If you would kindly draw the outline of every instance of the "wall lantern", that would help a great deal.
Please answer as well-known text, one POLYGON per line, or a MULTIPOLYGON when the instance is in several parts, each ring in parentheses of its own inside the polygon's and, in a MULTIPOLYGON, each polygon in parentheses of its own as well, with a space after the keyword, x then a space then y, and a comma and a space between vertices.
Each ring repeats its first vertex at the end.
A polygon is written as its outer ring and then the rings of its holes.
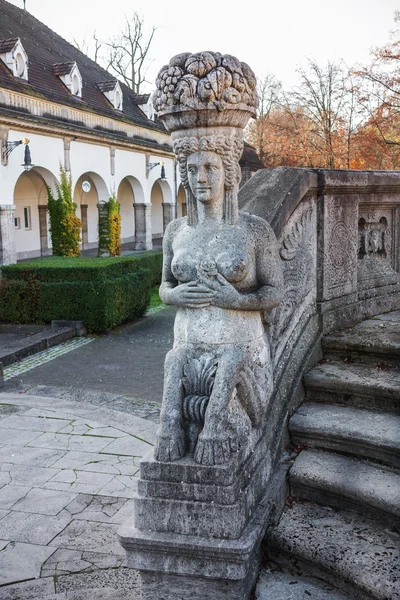
POLYGON ((3 160, 7 161, 9 159, 8 158, 15 148, 22 144, 26 145, 29 144, 30 139, 26 138, 21 139, 23 140, 15 141, 5 141, 3 144, 3 160))
POLYGON ((165 171, 164 162, 150 162, 150 156, 146 154, 146 178, 148 178, 151 170, 157 166, 161 165, 161 173, 160 177, 161 181, 165 181, 167 180, 165 171))
POLYGON ((25 146, 24 161, 24 163, 20 166, 23 166, 25 171, 30 171, 35 165, 32 164, 31 156, 29 146, 27 143, 25 146))

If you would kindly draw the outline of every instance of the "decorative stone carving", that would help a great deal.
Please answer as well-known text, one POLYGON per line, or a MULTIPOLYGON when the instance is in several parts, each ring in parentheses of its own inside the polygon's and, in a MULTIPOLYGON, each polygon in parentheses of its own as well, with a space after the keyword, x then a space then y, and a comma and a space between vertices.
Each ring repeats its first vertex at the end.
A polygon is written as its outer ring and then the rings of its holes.
POLYGON ((253 72, 247 64, 230 55, 223 55, 217 52, 200 52, 196 54, 184 53, 172 58, 169 63, 160 70, 156 82, 157 90, 154 97, 154 105, 157 112, 163 113, 174 112, 177 105, 181 109, 187 108, 199 110, 211 107, 220 111, 232 108, 236 108, 253 113, 257 105, 256 80, 253 72))
POLYGON ((282 262, 284 285, 283 299, 278 307, 273 311, 271 316, 270 335, 274 349, 279 342, 284 332, 292 322, 295 311, 303 302, 306 297, 315 287, 315 259, 316 237, 315 208, 310 204, 302 206, 300 215, 295 215, 296 220, 285 229, 280 248, 280 254, 282 262))
POLYGON ((388 254, 387 249, 390 237, 390 233, 388 230, 387 218, 383 217, 379 221, 379 223, 367 223, 362 217, 359 221, 359 258, 369 257, 378 258, 387 258, 388 254))
POLYGON ((322 247, 324 254, 322 299, 327 300, 357 292, 357 263, 356 258, 358 251, 358 203, 356 199, 349 203, 344 202, 340 196, 325 196, 323 212, 324 236, 322 247))

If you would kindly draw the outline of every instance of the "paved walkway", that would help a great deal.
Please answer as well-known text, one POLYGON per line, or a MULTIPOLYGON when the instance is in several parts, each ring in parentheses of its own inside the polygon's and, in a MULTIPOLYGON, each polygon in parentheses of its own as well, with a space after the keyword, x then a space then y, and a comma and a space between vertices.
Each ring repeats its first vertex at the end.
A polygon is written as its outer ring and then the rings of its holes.
MULTIPOLYGON (((132 514, 140 457, 149 452, 155 439, 157 423, 100 406, 55 398, 18 394, 0 393, 0 587, 0 600, 43 598, 52 593, 110 587, 108 597, 134 598, 136 573, 124 567, 124 553, 118 542, 116 534, 118 526, 132 514)), ((72 597, 86 599, 90 597, 87 592, 79 591, 72 597)))
POLYGON ((171 346, 174 310, 167 309, 100 337, 88 344, 56 358, 6 382, 0 388, 0 600, 18 600, 45 599, 70 600, 135 599, 136 573, 125 567, 124 553, 118 542, 116 533, 119 525, 132 515, 140 457, 151 450, 156 434, 161 399, 164 355, 171 346))
POLYGON ((94 390, 98 393, 112 394, 112 398, 127 396, 148 402, 160 403, 162 397, 163 375, 163 365, 166 352, 173 346, 173 324, 175 313, 175 308, 168 308, 137 321, 118 328, 106 335, 96 337, 94 341, 73 351, 58 357, 43 365, 39 359, 35 368, 6 382, 3 389, 9 391, 31 390, 38 387, 40 395, 47 395, 47 388, 50 387, 50 395, 59 394, 55 388, 60 389, 78 399, 81 392, 94 390))

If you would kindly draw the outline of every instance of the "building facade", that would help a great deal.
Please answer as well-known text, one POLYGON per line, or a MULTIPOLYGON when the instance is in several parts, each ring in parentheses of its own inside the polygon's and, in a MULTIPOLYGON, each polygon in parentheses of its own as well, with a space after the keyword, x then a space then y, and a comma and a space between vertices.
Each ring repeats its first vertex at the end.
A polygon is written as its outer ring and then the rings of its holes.
POLYGON ((137 96, 126 86, 112 78, 110 74, 31 15, 4 0, 0 0, 0 130, 1 155, 0 178, 0 264, 52 254, 47 207, 47 186, 54 190, 59 179, 60 165, 71 175, 78 217, 83 221, 82 250, 96 248, 98 241, 98 207, 113 194, 120 201, 122 221, 122 243, 136 249, 151 249, 154 241, 162 238, 164 230, 170 220, 185 213, 183 189, 178 187, 175 161, 169 135, 154 116, 148 96, 137 96), (29 140, 30 157, 26 155, 26 141, 29 140))

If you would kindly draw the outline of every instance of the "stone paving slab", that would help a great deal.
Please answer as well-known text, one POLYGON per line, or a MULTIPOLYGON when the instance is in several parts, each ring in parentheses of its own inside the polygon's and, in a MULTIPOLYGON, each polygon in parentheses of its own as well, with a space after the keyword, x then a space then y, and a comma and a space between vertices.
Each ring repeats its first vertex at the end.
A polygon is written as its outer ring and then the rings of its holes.
POLYGON ((67 419, 64 419, 48 417, 46 416, 38 417, 23 415, 14 415, 0 421, 0 435, 2 436, 4 433, 3 429, 20 429, 35 432, 57 432, 65 428, 71 422, 67 419))
POLYGON ((125 558, 121 556, 115 557, 110 554, 87 552, 79 550, 74 550, 61 548, 55 551, 43 565, 42 570, 42 576, 48 577, 52 576, 69 575, 75 573, 91 572, 95 569, 112 569, 121 567, 125 563, 125 558))
POLYGON ((46 546, 67 526, 70 520, 69 517, 53 516, 38 514, 28 514, 13 510, 1 520, 1 535, 8 539, 15 541, 38 545, 46 546))
POLYGON ((3 486, 0 490, 0 509, 10 509, 20 500, 26 497, 26 496, 31 489, 31 487, 25 486, 19 486, 10 484, 3 486))
POLYGON ((2 392, 0 396, 3 417, 0 423, 0 533, 4 541, 0 543, 0 587, 0 600, 42 599, 55 593, 68 593, 65 597, 88 600, 93 589, 108 589, 109 595, 103 598, 122 597, 133 597, 137 573, 125 567, 125 554, 118 541, 117 530, 122 522, 133 515, 133 499, 137 493, 137 481, 140 457, 152 448, 158 424, 134 415, 112 410, 101 404, 87 404, 63 398, 55 398, 16 393, 10 394, 2 392))
POLYGON ((33 470, 31 467, 23 465, 15 465, 11 463, 0 464, 0 482, 3 477, 8 479, 8 483, 13 483, 17 485, 35 486, 43 484, 54 476, 59 470, 55 468, 45 467, 40 467, 36 466, 33 470))
POLYGON ((57 547, 109 554, 115 557, 124 557, 124 552, 118 540, 117 534, 118 524, 111 524, 80 520, 72 520, 69 524, 57 537, 53 542, 57 547))
POLYGON ((19 445, 23 446, 28 443, 38 438, 42 435, 39 431, 30 431, 14 429, 7 429, 1 430, 1 436, 2 444, 6 445, 11 443, 14 445, 19 445))
POLYGON ((65 491, 69 490, 87 494, 98 494, 102 488, 112 480, 115 476, 111 474, 97 473, 81 471, 74 469, 71 470, 65 469, 60 471, 49 481, 42 485, 45 489, 65 491))
POLYGON ((48 598, 50 594, 54 593, 55 588, 54 581, 50 578, 44 578, 42 579, 32 580, 0 588, 0 600, 36 600, 40 598, 41 600, 45 597, 48 598))
POLYGON ((13 509, 22 512, 34 513, 44 515, 50 515, 55 516, 59 513, 77 497, 77 494, 70 491, 60 493, 59 491, 43 489, 44 488, 33 488, 20 500, 14 504, 13 509))
POLYGON ((53 468, 64 469, 78 469, 81 471, 87 471, 101 473, 110 473, 116 475, 137 475, 139 468, 139 460, 137 457, 102 454, 97 454, 75 451, 70 451, 53 464, 53 468))
POLYGON ((41 576, 40 575, 42 563, 56 550, 53 547, 36 545, 11 541, 0 553, 0 585, 4 585, 8 583, 14 583, 41 576))
POLYGON ((0 448, 0 463, 4 462, 21 465, 28 465, 32 467, 40 466, 41 467, 51 467, 55 462, 66 454, 66 452, 58 450, 42 448, 20 447, 13 445, 5 445, 0 448))

